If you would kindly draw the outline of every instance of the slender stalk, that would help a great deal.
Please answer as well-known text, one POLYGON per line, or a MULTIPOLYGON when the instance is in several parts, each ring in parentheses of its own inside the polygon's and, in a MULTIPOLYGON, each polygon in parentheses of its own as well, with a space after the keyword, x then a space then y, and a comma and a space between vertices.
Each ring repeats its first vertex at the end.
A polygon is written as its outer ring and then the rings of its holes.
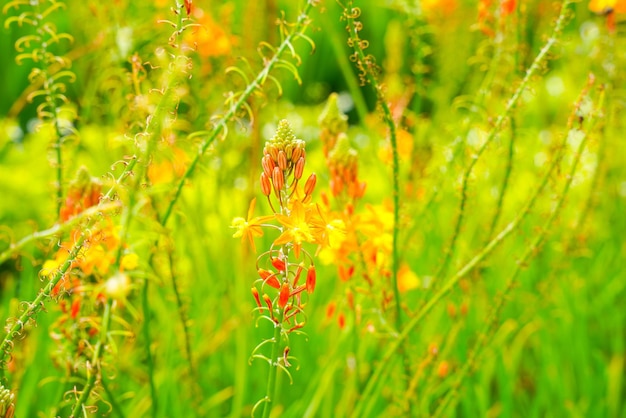
POLYGON ((149 287, 149 280, 145 278, 141 293, 142 309, 144 315, 142 327, 142 333, 144 340, 146 356, 146 360, 148 371, 148 376, 150 391, 152 402, 151 412, 153 417, 157 417, 158 405, 158 399, 155 382, 154 381, 154 363, 151 346, 150 327, 149 287))
MULTIPOLYGON (((344 11, 344 15, 348 23, 348 28, 350 43, 354 51, 359 68, 367 79, 376 93, 384 115, 384 120, 388 127, 392 153, 393 213, 392 247, 391 262, 391 279, 395 303, 395 330, 399 333, 403 326, 402 307, 398 281, 399 258, 398 251, 400 191, 399 180, 399 158, 397 145, 396 126, 382 89, 374 72, 372 58, 366 56, 363 50, 363 44, 355 24, 355 19, 359 16, 353 13, 357 10, 352 7, 352 2, 349 2, 347 7, 344 11)), ((402 351, 403 362, 406 376, 410 376, 410 359, 403 344, 402 351)))
POLYGON ((267 418, 269 417, 275 397, 278 366, 276 363, 278 361, 278 357, 280 353, 280 344, 282 325, 282 309, 281 312, 280 317, 277 318, 278 323, 274 323, 274 334, 272 340, 272 349, 269 364, 270 367, 267 384, 266 391, 264 408, 262 417, 267 418))
POLYGON ((173 252, 169 250, 168 258, 170 269, 170 274, 172 282, 172 286, 175 294, 176 301, 179 318, 183 329, 184 337, 185 350, 190 370, 190 375, 195 376, 196 372, 194 365, 191 344, 190 332, 189 327, 189 323, 186 310, 178 284, 178 277, 176 273, 174 265, 173 252))
MULTIPOLYGON (((466 376, 474 369, 481 355, 487 344, 489 329, 494 329, 497 323, 499 314, 507 299, 508 295, 514 287, 521 272, 531 259, 537 255, 542 244, 546 238, 554 221, 560 212, 563 206, 579 164, 581 156, 588 140, 589 134, 585 133, 581 140, 576 152, 562 191, 547 220, 516 264, 515 270, 508 280, 504 290, 493 307, 484 327, 472 348, 469 358, 458 373, 450 391, 446 393, 433 416, 438 417, 443 416, 447 408, 452 406, 461 385, 466 376)), ((591 130, 596 121, 593 113, 589 119, 591 130)), ((602 92, 598 108, 602 108, 604 92, 602 92)), ((561 147, 561 155, 566 145, 567 136, 561 147)), ((555 159, 556 164, 561 160, 558 155, 555 159)))
POLYGON ((95 386, 98 377, 101 377, 101 358, 105 350, 110 322, 111 314, 111 299, 105 305, 102 319, 102 323, 99 336, 99 340, 96 344, 92 358, 91 363, 87 365, 88 380, 82 391, 81 395, 77 400, 71 413, 71 417, 78 417, 84 405, 87 401, 91 393, 95 386))
POLYGON ((502 212, 502 209, 504 200, 508 186, 513 163, 515 139, 516 135, 515 123, 515 119, 511 117, 510 121, 511 133, 511 137, 509 141, 509 145, 505 170, 505 172, 500 189, 496 206, 495 214, 493 216, 488 235, 487 234, 488 240, 492 238, 495 231, 502 212))
POLYGON ((543 63, 551 49, 556 43, 567 21, 568 13, 568 9, 573 0, 564 0, 561 7, 559 15, 551 35, 542 48, 527 71, 525 76, 520 83, 516 90, 507 103, 505 109, 498 117, 484 142, 472 157, 470 163, 463 176, 459 209, 452 236, 443 262, 435 275, 435 280, 440 278, 445 275, 449 264, 456 250, 456 246, 464 218, 470 178, 478 161, 492 141, 499 135, 507 120, 532 79, 542 68, 543 63))
POLYGON ((412 331, 437 304, 441 300, 454 288, 458 282, 472 271, 490 255, 522 222, 530 212, 539 196, 545 188, 552 174, 561 160, 555 158, 528 202, 517 216, 479 252, 444 284, 423 306, 414 317, 409 320, 397 339, 390 343, 387 350, 368 382, 353 416, 357 417, 362 416, 363 403, 375 401, 374 389, 395 353, 401 346, 403 342, 412 331))

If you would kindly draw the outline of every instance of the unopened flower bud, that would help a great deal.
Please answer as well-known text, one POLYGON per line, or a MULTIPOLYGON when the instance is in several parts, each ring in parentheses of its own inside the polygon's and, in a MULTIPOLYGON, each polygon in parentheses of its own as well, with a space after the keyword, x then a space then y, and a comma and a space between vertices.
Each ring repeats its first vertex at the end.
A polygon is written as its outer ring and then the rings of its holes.
POLYGON ((277 194, 279 194, 279 191, 283 189, 284 187, 284 176, 282 170, 278 167, 274 167, 274 169, 272 175, 272 179, 274 188, 277 194))
POLYGON ((293 156, 294 145, 293 143, 289 143, 285 148, 286 157, 288 161, 291 161, 293 156))
POLYGON ((311 195, 315 187, 316 183, 316 174, 312 173, 307 180, 304 187, 304 191, 305 195, 311 195))
POLYGON ((278 167, 282 170, 286 170, 287 168, 287 157, 286 153, 282 150, 281 149, 278 153, 278 167))
POLYGON ((261 173, 260 181, 262 193, 266 196, 268 196, 271 192, 271 184, 269 178, 264 171, 263 173, 261 173))
POLYGON ((297 146, 293 149, 291 159, 293 161, 298 161, 300 157, 304 156, 303 155, 302 151, 304 150, 301 147, 297 146))
POLYGON ((305 163, 305 159, 301 156, 297 161, 295 165, 294 174, 294 178, 298 180, 302 177, 303 172, 305 163))
POLYGON ((268 154, 267 154, 263 156, 262 161, 262 167, 265 174, 269 177, 271 177, 275 164, 270 155, 268 154))

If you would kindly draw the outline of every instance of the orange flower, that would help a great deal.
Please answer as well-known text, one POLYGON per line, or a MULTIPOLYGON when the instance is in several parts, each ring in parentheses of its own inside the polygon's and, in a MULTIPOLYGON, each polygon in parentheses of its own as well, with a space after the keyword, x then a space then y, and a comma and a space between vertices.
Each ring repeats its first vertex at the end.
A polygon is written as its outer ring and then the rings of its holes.
POLYGON ((236 232, 232 236, 236 238, 241 236, 242 242, 248 239, 253 250, 256 251, 256 247, 254 241, 254 237, 259 237, 263 235, 262 226, 263 223, 273 218, 273 216, 262 216, 253 218, 253 216, 256 200, 254 197, 251 201, 246 219, 238 217, 233 220, 231 227, 236 229, 236 232))

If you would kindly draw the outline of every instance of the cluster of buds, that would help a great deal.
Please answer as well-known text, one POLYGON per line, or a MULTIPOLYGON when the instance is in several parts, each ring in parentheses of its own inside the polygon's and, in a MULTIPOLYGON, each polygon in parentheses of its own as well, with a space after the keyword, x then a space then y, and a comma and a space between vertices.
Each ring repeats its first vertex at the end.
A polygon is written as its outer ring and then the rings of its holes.
MULTIPOLYGON (((265 145, 263 150, 262 165, 263 171, 260 177, 260 181, 262 193, 267 196, 271 206, 275 213, 270 197, 272 190, 277 198, 281 209, 288 209, 287 204, 290 197, 296 192, 298 183, 303 175, 306 160, 305 141, 296 138, 286 120, 280 120, 276 134, 265 145)), ((303 203, 308 203, 316 183, 316 176, 313 172, 305 182, 303 203)))
POLYGON ((358 180, 358 152, 350 146, 350 141, 346 134, 348 128, 347 117, 339 110, 337 94, 333 93, 329 97, 327 103, 318 120, 321 129, 320 138, 322 142, 330 176, 330 188, 335 199, 345 193, 353 201, 362 198, 365 190, 365 183, 358 180))
POLYGON ((350 147, 349 139, 346 134, 342 132, 337 136, 335 145, 328 157, 328 165, 330 176, 330 186, 332 194, 336 197, 345 192, 353 201, 362 198, 365 191, 366 183, 358 180, 358 155, 356 150, 350 147))

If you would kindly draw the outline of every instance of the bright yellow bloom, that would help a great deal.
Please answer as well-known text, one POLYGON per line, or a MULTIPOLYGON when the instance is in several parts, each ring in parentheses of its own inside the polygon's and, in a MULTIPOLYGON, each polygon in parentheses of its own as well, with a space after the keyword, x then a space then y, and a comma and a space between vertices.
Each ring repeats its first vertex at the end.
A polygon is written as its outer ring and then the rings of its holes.
POLYGON ((250 203, 247 219, 239 217, 232 220, 231 228, 237 229, 233 236, 235 238, 241 237, 243 242, 247 238, 254 252, 256 252, 256 247, 254 241, 254 237, 259 237, 263 235, 262 224, 274 217, 272 216, 251 217, 253 216, 256 200, 254 197, 250 203))
POLYGON ((306 210, 302 202, 298 200, 294 201, 289 215, 276 214, 276 218, 285 228, 282 234, 274 241, 274 245, 282 245, 293 242, 296 258, 299 258, 301 245, 304 242, 316 242, 310 225, 311 217, 311 212, 306 210))

